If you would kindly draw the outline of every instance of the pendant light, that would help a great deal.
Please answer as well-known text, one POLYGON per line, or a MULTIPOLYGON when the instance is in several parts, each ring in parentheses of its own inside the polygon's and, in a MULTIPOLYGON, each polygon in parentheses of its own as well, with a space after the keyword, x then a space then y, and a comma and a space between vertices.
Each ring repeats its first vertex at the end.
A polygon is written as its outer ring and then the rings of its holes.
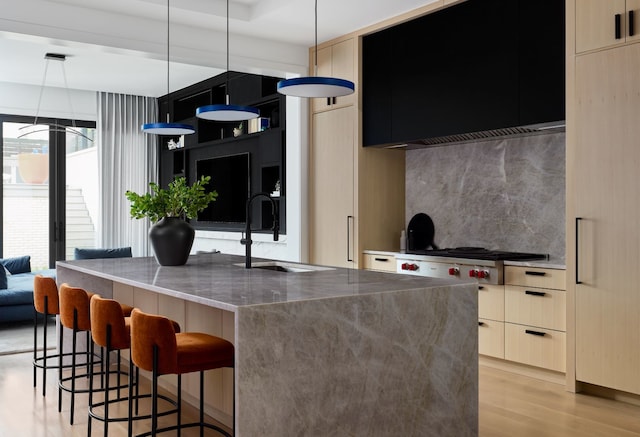
POLYGON ((203 106, 196 109, 196 116, 202 119, 218 121, 240 121, 253 119, 259 117, 259 110, 253 107, 247 106, 230 105, 229 92, 229 0, 226 1, 226 48, 227 52, 226 59, 226 103, 203 106))
MULTIPOLYGON (((144 133, 162 135, 170 135, 175 136, 195 133, 194 127, 188 124, 178 123, 170 123, 170 115, 167 110, 166 118, 166 122, 149 123, 141 125, 141 129, 144 133)), ((169 0, 167 0, 167 95, 170 95, 170 77, 169 73, 170 69, 170 18, 170 9, 169 0)))
POLYGON ((290 96, 300 97, 315 98, 338 97, 351 94, 355 91, 355 86, 353 82, 343 79, 338 78, 317 76, 318 64, 317 60, 318 56, 318 41, 317 33, 318 1, 315 0, 315 47, 314 76, 294 78, 279 81, 277 85, 277 91, 282 94, 290 96))
POLYGON ((67 81, 66 72, 64 64, 67 55, 55 53, 46 53, 44 57, 45 61, 45 67, 39 95, 35 118, 33 124, 25 126, 19 128, 20 134, 17 138, 22 138, 35 133, 47 131, 70 133, 83 138, 92 143, 93 139, 82 133, 76 126, 75 117, 70 92, 67 81), (42 98, 46 83, 49 61, 61 62, 61 70, 69 107, 71 114, 71 118, 72 126, 67 126, 54 122, 38 125, 38 120, 41 106, 42 98))

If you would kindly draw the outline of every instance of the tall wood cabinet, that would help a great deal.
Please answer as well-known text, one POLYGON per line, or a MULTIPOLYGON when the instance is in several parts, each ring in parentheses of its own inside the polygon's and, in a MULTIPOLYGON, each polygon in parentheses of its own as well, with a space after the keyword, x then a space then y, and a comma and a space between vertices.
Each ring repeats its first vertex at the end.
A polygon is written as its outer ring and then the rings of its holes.
MULTIPOLYGON (((334 77, 348 80, 355 81, 356 59, 354 55, 355 51, 355 38, 350 38, 318 49, 317 62, 317 75, 325 77, 334 77)), ((312 110, 315 112, 341 107, 354 105, 355 101, 355 93, 350 95, 331 98, 318 98, 312 99, 312 110)), ((310 65, 314 66, 315 60, 315 51, 311 50, 311 55, 310 65)))
MULTIPOLYGON (((640 43, 627 43, 613 48, 574 55, 570 53, 568 68, 569 95, 567 131, 567 218, 568 328, 574 331, 569 337, 568 350, 575 350, 574 367, 567 369, 568 387, 579 390, 582 382, 640 395, 640 272, 640 199, 638 195, 640 159, 640 112, 640 43)), ((595 16, 606 2, 577 0, 576 5, 576 40, 581 37, 578 27, 582 6, 595 7, 589 14, 595 16)))
MULTIPOLYGON (((311 263, 352 268, 363 267, 362 255, 363 249, 398 250, 400 231, 405 227, 404 183, 405 163, 403 150, 367 149, 361 148, 360 92, 357 81, 360 55, 360 44, 358 35, 352 35, 328 43, 319 47, 319 53, 330 54, 330 60, 324 58, 322 64, 332 64, 332 74, 348 79, 347 75, 340 75, 338 65, 353 66, 352 76, 356 86, 356 92, 347 99, 338 98, 335 103, 327 104, 326 99, 315 99, 311 102, 309 172, 309 255, 311 263)), ((319 71, 321 75, 330 73, 319 71)))

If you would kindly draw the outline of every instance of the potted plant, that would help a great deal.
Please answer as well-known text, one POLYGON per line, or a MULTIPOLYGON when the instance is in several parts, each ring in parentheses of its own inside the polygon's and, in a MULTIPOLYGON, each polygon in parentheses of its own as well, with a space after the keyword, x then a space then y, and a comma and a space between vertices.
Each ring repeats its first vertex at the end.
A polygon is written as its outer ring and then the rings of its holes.
POLYGON ((161 265, 169 266, 184 265, 187 261, 193 242, 195 234, 193 227, 184 219, 195 219, 198 212, 203 211, 211 202, 216 200, 218 193, 214 190, 207 193, 205 187, 211 180, 211 176, 202 176, 200 180, 195 181, 192 185, 188 186, 184 177, 179 177, 170 183, 167 189, 160 188, 158 184, 153 182, 149 183, 150 192, 141 195, 128 190, 125 194, 126 198, 131 202, 130 213, 132 218, 139 219, 148 217, 153 224, 149 230, 149 234, 157 262, 161 265))

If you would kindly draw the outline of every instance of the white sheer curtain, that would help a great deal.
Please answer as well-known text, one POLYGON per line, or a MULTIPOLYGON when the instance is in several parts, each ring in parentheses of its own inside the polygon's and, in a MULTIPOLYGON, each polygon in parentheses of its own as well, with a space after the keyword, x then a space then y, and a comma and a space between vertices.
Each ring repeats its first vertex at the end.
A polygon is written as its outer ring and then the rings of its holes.
POLYGON ((98 97, 98 118, 97 123, 98 157, 100 188, 101 222, 99 227, 101 234, 99 238, 102 247, 109 248, 128 246, 132 247, 133 256, 149 256, 151 252, 148 237, 149 219, 130 219, 130 205, 124 194, 128 189, 142 194, 148 190, 148 182, 158 180, 157 136, 142 133, 140 129, 142 124, 152 122, 157 119, 157 103, 155 98, 99 92, 98 97))

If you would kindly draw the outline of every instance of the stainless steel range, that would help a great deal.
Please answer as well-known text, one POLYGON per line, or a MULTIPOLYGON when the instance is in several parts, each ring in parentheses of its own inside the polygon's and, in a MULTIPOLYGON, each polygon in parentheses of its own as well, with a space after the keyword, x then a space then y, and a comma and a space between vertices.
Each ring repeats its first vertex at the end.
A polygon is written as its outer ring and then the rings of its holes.
POLYGON ((424 250, 416 250, 409 253, 396 255, 397 265, 395 270, 399 273, 430 277, 445 278, 476 279, 479 283, 490 284, 503 284, 504 261, 523 261, 548 259, 548 255, 544 254, 499 251, 473 247, 459 247, 461 248, 424 250))

